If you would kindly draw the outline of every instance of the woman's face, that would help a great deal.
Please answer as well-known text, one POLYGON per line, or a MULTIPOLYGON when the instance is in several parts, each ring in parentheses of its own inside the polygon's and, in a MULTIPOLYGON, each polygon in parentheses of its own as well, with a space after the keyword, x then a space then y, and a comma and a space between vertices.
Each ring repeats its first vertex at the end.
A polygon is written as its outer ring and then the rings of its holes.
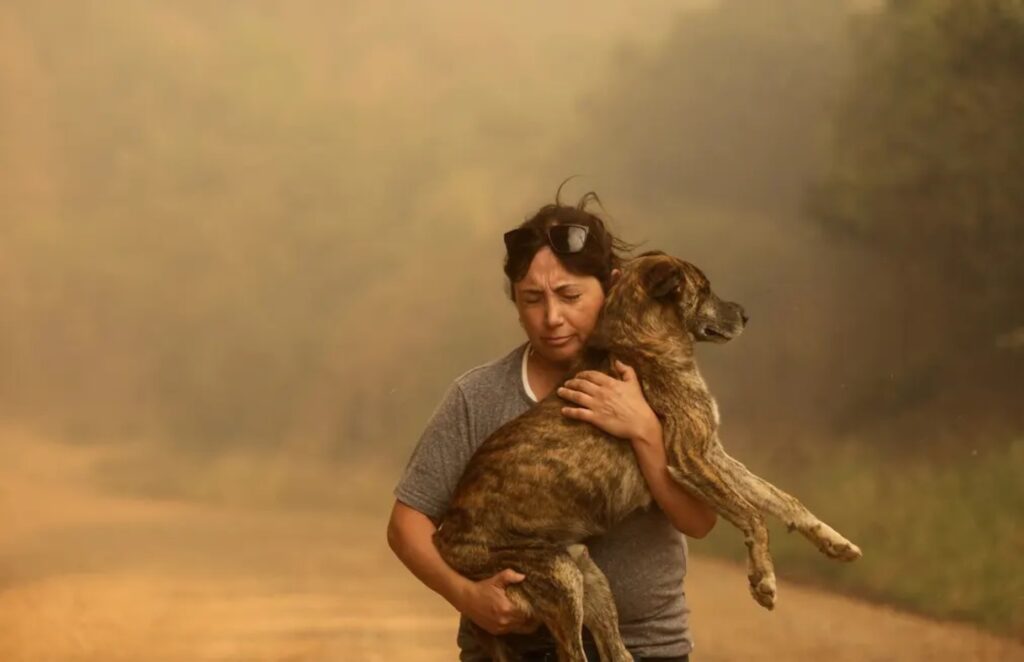
POLYGON ((565 269, 549 247, 545 246, 536 253, 525 276, 514 284, 516 305, 521 321, 534 351, 550 363, 567 365, 576 358, 594 329, 605 298, 599 281, 596 277, 574 274, 565 269))

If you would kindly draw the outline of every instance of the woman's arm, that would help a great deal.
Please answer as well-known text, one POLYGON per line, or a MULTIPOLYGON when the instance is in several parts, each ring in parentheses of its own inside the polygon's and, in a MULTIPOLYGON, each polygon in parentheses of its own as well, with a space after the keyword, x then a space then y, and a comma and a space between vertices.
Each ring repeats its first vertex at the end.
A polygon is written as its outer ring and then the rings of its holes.
POLYGON ((652 496, 677 530, 692 538, 703 538, 712 530, 718 520, 716 512, 670 477, 667 468, 667 460, 660 421, 655 417, 653 422, 647 430, 630 439, 641 470, 652 496))
POLYGON ((644 397, 634 370, 616 359, 614 366, 622 378, 616 379, 598 371, 583 371, 568 381, 558 391, 560 396, 582 406, 562 408, 563 415, 589 422, 607 433, 631 441, 641 470, 652 496, 677 530, 690 537, 703 538, 712 530, 717 520, 716 512, 672 479, 668 472, 661 424, 644 397))
POLYGON ((406 567, 422 582, 443 597, 461 613, 492 634, 505 634, 511 632, 527 632, 536 629, 536 623, 526 617, 506 595, 505 586, 524 580, 525 576, 508 568, 490 578, 476 582, 462 576, 444 561, 434 544, 432 537, 436 529, 429 517, 396 499, 387 530, 387 539, 390 547, 406 567))

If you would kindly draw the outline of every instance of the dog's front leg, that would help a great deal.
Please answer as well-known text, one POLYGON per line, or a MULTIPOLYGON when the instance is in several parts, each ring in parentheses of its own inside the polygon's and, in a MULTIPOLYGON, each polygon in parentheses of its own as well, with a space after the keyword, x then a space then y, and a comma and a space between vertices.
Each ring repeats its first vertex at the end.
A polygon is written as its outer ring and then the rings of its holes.
POLYGON ((667 469, 674 480, 709 505, 744 534, 744 541, 748 549, 748 577, 751 594, 758 603, 769 609, 773 609, 776 592, 776 581, 773 562, 768 548, 768 531, 763 519, 755 506, 747 501, 720 473, 715 466, 700 459, 689 457, 682 469, 669 465, 667 469))
POLYGON ((729 476, 734 485, 740 486, 746 499, 763 511, 774 515, 784 522, 790 531, 795 529, 814 544, 825 554, 831 558, 847 561, 857 560, 862 554, 860 548, 813 515, 800 501, 750 471, 742 463, 728 455, 720 444, 709 451, 708 460, 719 467, 721 472, 729 476))

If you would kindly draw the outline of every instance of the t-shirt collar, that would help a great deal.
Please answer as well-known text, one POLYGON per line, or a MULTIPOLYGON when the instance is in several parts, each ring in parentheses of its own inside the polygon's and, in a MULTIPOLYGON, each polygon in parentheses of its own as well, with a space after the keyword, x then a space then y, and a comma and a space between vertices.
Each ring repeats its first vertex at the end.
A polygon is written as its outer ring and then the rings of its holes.
POLYGON ((524 390, 531 401, 535 402, 539 401, 530 386, 528 379, 528 372, 527 368, 528 364, 528 358, 532 351, 532 347, 530 343, 527 343, 523 353, 521 373, 521 377, 524 390))

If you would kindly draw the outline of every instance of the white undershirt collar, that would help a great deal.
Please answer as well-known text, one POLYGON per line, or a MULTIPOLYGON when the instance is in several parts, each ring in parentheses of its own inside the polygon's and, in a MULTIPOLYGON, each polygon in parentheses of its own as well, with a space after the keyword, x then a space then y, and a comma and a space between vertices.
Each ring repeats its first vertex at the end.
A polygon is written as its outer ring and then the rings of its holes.
POLYGON ((522 381, 526 394, 533 402, 537 402, 538 399, 530 386, 528 379, 528 372, 527 368, 528 364, 528 358, 532 351, 532 346, 527 342, 526 350, 523 353, 521 375, 522 381))

